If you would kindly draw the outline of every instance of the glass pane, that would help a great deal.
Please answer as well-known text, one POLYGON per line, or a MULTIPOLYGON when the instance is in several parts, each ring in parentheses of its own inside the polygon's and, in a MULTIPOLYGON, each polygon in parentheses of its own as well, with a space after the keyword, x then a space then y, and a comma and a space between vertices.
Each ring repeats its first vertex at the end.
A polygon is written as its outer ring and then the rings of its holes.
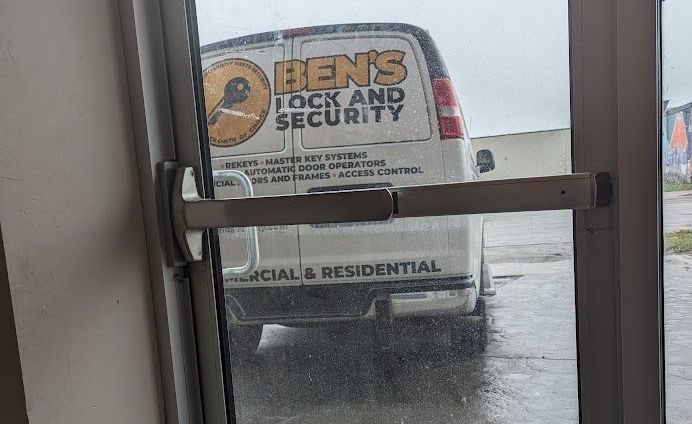
POLYGON ((692 273, 692 187, 691 147, 692 135, 692 59, 689 54, 692 12, 692 3, 682 0, 668 0, 662 3, 663 57, 663 134, 662 147, 663 169, 663 214, 665 255, 664 260, 664 315, 666 414, 668 423, 687 423, 692 421, 692 356, 690 352, 692 345, 692 273))
MULTIPOLYGON (((236 410, 239 423, 296 422, 304 423, 403 422, 579 422, 572 236, 572 213, 568 211, 468 216, 413 218, 354 224, 322 224, 259 228, 260 258, 258 271, 244 278, 224 278, 236 410)), ((342 3, 297 1, 282 3, 260 0, 241 6, 229 1, 197 0, 207 123, 213 170, 240 170, 252 180, 255 195, 295 194, 571 173, 568 1, 505 1, 377 2, 358 0, 342 3)), ((226 229, 220 233, 220 255, 224 267, 235 267, 247 262, 244 229, 226 229)), ((241 196, 240 186, 217 173, 216 198, 241 196)))

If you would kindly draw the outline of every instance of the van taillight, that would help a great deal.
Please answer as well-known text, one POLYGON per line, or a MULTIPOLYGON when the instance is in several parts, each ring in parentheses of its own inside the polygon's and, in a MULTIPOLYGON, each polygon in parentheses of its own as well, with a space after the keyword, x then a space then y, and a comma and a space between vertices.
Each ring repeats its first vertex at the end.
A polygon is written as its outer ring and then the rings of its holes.
POLYGON ((458 99, 451 81, 449 78, 437 78, 432 80, 432 85, 439 125, 441 139, 445 139, 464 138, 465 132, 463 120, 458 99))

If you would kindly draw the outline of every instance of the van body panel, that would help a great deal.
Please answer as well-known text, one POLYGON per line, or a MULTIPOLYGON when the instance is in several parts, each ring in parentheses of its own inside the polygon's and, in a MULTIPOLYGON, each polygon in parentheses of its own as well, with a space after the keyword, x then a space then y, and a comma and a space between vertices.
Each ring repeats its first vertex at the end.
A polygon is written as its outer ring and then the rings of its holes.
MULTIPOLYGON (((293 38, 293 58, 306 62, 315 57, 334 57, 342 54, 354 59, 360 54, 376 55, 397 50, 403 57, 401 63, 406 70, 403 80, 393 86, 378 84, 376 68, 371 66, 366 85, 363 81, 347 88, 335 90, 344 108, 352 106, 360 112, 361 123, 302 128, 294 139, 295 156, 318 156, 320 164, 329 175, 326 180, 296 182, 296 192, 303 193, 348 187, 391 187, 445 182, 445 177, 430 78, 423 53, 417 40, 410 34, 381 31, 377 32, 337 33, 315 39, 310 36, 293 38), (395 120, 388 109, 401 107, 395 120), (374 115, 373 108, 381 109, 379 120, 374 115), (367 125, 362 122, 364 113, 370 115, 367 125), (390 102, 397 99, 394 94, 404 97, 401 102, 390 102)), ((313 278, 304 278, 304 284, 335 284, 361 281, 366 278, 373 280, 403 280, 451 275, 449 259, 448 228, 445 217, 426 217, 422 218, 396 219, 381 223, 368 223, 346 226, 301 226, 301 259, 304 272, 309 269, 313 278)))
MULTIPOLYGON (((340 59, 353 70, 353 63, 364 62, 367 66, 361 66, 366 72, 359 73, 365 80, 354 81, 347 75, 337 75, 329 90, 339 95, 330 97, 338 100, 341 107, 331 110, 339 113, 340 125, 328 125, 318 120, 319 126, 308 126, 299 133, 299 139, 302 149, 316 149, 388 143, 400 144, 405 142, 430 140, 432 133, 431 115, 435 114, 434 107, 430 109, 431 92, 425 89, 429 79, 422 52, 413 36, 397 33, 368 32, 334 34, 316 39, 312 37, 297 37, 293 39, 293 58, 309 63, 318 60, 329 59, 321 63, 338 67, 340 59), (382 78, 383 72, 370 63, 390 59, 401 59, 398 71, 402 74, 384 84, 377 84, 378 78, 382 78), (344 79, 348 80, 348 87, 340 89, 344 79), (353 112, 350 121, 345 112, 353 112), (396 113, 401 106, 401 112, 396 113)), ((313 92, 309 88, 301 95, 310 96, 313 92)), ((318 107, 324 105, 319 103, 316 112, 324 112, 318 107)))
MULTIPOLYGON (((453 265, 452 272, 463 275, 468 274, 480 276, 481 268, 482 237, 483 219, 482 215, 465 215, 461 216, 448 216, 450 261, 453 265)), ((442 142, 442 154, 445 172, 446 182, 460 182, 477 180, 479 176, 473 155, 473 149, 468 138, 450 143, 442 142), (464 164, 459 167, 459 160, 464 164)), ((477 287, 480 291, 480 278, 476 278, 477 287)))
MULTIPOLYGON (((274 179, 277 175, 294 174, 288 169, 293 161, 294 154, 292 141, 290 134, 274 131, 273 126, 268 124, 275 120, 277 112, 273 104, 276 98, 272 94, 267 116, 263 124, 249 140, 233 146, 219 147, 210 143, 213 170, 233 169, 242 171, 251 179, 255 196, 295 194, 295 187, 290 177, 286 180, 274 179)), ((301 285, 301 278, 298 233, 297 226, 260 227, 258 231, 261 259, 260 267, 256 273, 247 278, 224 281, 225 285, 231 285, 235 287, 282 286, 301 285)), ((248 60, 264 70, 271 85, 267 70, 273 69, 274 63, 283 61, 290 57, 290 43, 286 44, 282 39, 275 42, 252 45, 230 46, 202 57, 202 66, 205 71, 216 64, 233 59, 248 60)), ((219 229, 219 240, 223 267, 237 267, 247 262, 247 252, 245 248, 245 229, 241 228, 219 229)), ((242 196, 240 188, 236 183, 215 177, 215 198, 233 198, 242 196)), ((205 100, 208 112, 217 99, 209 97, 209 85, 205 80, 205 100)))

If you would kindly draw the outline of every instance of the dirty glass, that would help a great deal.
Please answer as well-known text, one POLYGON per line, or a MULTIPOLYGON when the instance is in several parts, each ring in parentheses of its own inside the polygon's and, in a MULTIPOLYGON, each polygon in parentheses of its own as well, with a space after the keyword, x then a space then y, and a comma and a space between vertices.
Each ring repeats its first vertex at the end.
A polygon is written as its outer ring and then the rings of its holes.
MULTIPOLYGON (((352 224, 320 224, 258 228, 259 266, 247 276, 224 276, 235 411, 239 423, 299 422, 304 423, 442 422, 447 423, 579 422, 571 211, 487 215, 414 218, 352 224)), ((223 171, 240 171, 250 180, 255 195, 295 194, 571 173, 568 1, 415 1, 292 2, 196 0, 207 133, 218 198, 243 196, 240 184, 223 171)), ((221 262, 225 268, 238 267, 249 261, 245 229, 229 228, 219 232, 221 262)))
POLYGON ((664 318, 666 413, 668 423, 687 423, 692 421, 692 356, 689 349, 692 344, 692 269, 692 145, 692 59, 689 54, 690 38, 692 34, 692 3, 680 0, 668 0, 662 3, 663 103, 662 130, 663 194, 664 261, 664 318))

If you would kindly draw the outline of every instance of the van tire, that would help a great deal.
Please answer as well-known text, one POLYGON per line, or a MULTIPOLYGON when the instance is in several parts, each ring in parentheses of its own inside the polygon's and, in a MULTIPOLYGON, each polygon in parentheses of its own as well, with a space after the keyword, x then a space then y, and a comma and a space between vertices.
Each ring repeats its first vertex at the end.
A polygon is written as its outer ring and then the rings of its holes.
POLYGON ((246 326, 234 325, 229 325, 230 354, 232 358, 248 358, 254 355, 259 346, 263 330, 263 325, 246 326))
POLYGON ((387 403, 392 402, 396 396, 395 367, 396 359, 391 348, 384 345, 375 340, 373 348, 373 371, 374 382, 373 387, 377 401, 387 403))
POLYGON ((451 340, 454 349, 465 356, 475 356, 485 352, 488 342, 488 333, 486 312, 485 305, 485 299, 479 296, 475 309, 471 315, 457 318, 452 324, 451 333, 451 340))
POLYGON ((469 316, 455 323, 453 326, 451 337, 454 349, 463 355, 469 357, 478 355, 484 352, 487 346, 488 341, 487 332, 487 326, 483 318, 474 316, 469 316))

